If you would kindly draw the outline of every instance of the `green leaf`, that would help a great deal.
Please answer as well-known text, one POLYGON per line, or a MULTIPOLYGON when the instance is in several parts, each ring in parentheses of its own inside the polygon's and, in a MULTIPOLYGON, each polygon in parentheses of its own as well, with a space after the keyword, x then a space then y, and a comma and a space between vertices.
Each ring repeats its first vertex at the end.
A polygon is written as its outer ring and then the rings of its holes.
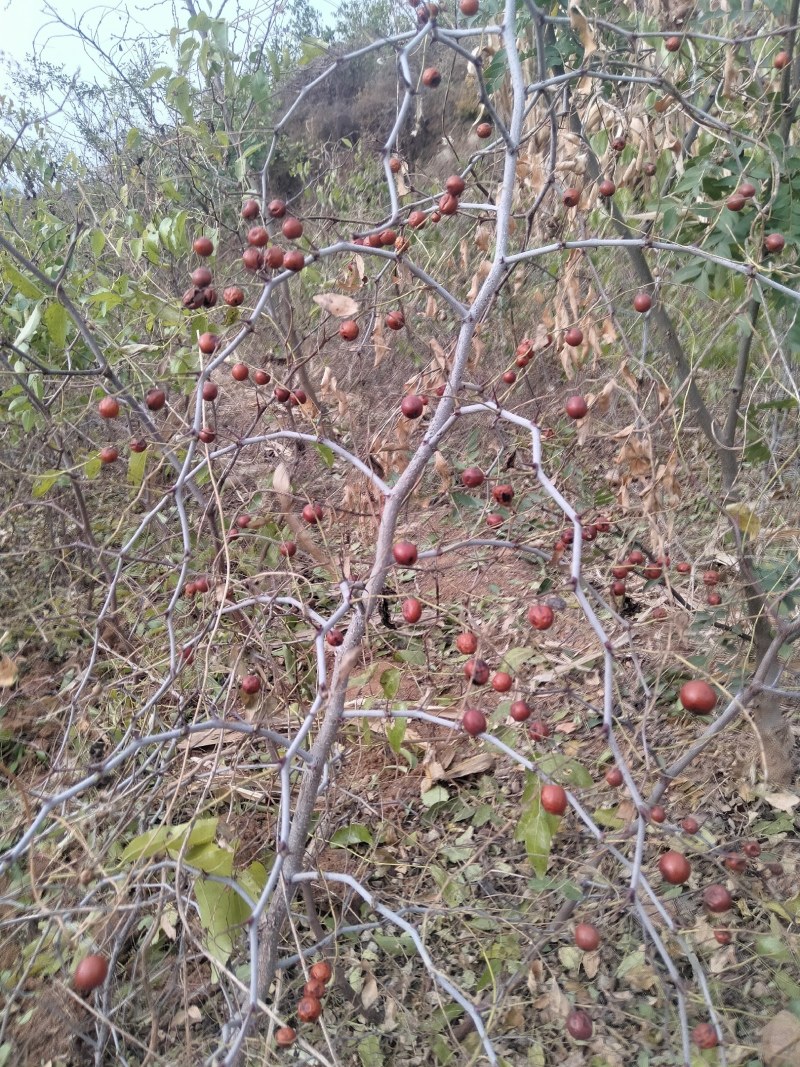
POLYGON ((246 921, 248 912, 245 902, 229 887, 200 877, 195 884, 195 892, 202 926, 206 933, 206 947, 210 954, 222 964, 226 963, 233 949, 233 939, 231 931, 246 921))
POLYGON ((430 808, 436 804, 446 802, 449 798, 449 793, 443 786, 435 786, 422 794, 421 798, 423 805, 430 808))
POLYGON ((320 443, 316 443, 315 448, 323 461, 329 469, 333 466, 335 457, 333 451, 327 446, 320 443))
POLYGON ((33 338, 37 331, 41 322, 43 313, 42 308, 42 303, 40 300, 33 308, 24 325, 17 335, 14 342, 17 348, 27 351, 27 342, 33 338))
POLYGON ((66 344, 66 340, 68 320, 68 316, 64 307, 59 302, 50 302, 44 313, 44 319, 46 327, 52 341, 59 349, 63 349, 66 344))
POLYGON ((537 775, 528 772, 521 804, 523 811, 515 832, 515 840, 524 842, 529 860, 539 878, 543 877, 547 871, 553 834, 559 823, 559 818, 545 812, 540 803, 540 781, 537 775))
POLYGON ((381 1051, 380 1038, 377 1034, 371 1034, 360 1041, 357 1047, 358 1056, 362 1067, 384 1067, 385 1061, 381 1051))
POLYGON ((145 88, 149 87, 172 74, 172 68, 168 66, 161 66, 154 69, 150 76, 146 80, 144 83, 145 88))
POLYGON ((12 285, 27 299, 39 299, 44 295, 43 291, 31 280, 17 270, 12 264, 7 262, 2 267, 2 275, 9 280, 12 285))
POLYGON ((266 885, 268 874, 267 868, 260 861, 254 861, 242 872, 238 876, 237 881, 253 900, 257 900, 266 885))
POLYGON ((131 452, 129 456, 127 476, 129 483, 137 487, 141 485, 143 480, 147 462, 147 451, 141 452, 131 452))
POLYGON ((84 475, 89 480, 94 480, 99 474, 102 467, 102 463, 98 454, 94 454, 87 459, 83 466, 84 475))
POLYGON ((157 827, 135 837, 124 849, 121 859, 123 865, 139 859, 147 859, 166 851, 172 852, 177 855, 185 843, 191 848, 212 842, 216 835, 218 817, 211 817, 188 823, 157 827))
POLYGON ((231 876, 233 869, 233 854, 232 850, 221 847, 213 842, 208 842, 188 849, 185 854, 186 863, 207 873, 227 877, 231 876))
POLYGON ((386 736, 392 750, 397 755, 401 755, 402 746, 406 731, 407 721, 405 718, 397 718, 392 721, 392 725, 386 730, 386 736))
POLYGON ((396 696, 399 690, 401 678, 401 673, 399 669, 394 667, 386 670, 380 675, 380 683, 383 693, 387 700, 393 700, 396 696))
POLYGON ((544 756, 538 763, 543 772, 568 788, 578 787, 583 788, 591 788, 594 784, 593 780, 582 764, 559 753, 554 752, 544 756))
POLYGON ((32 497, 37 498, 42 497, 48 493, 58 480, 63 472, 56 470, 49 470, 42 473, 35 478, 32 491, 32 497))
POLYGON ((534 650, 530 648, 512 648, 505 653, 502 660, 500 669, 513 674, 518 672, 519 668, 535 656, 534 650))
POLYGON ((359 844, 374 845, 373 837, 367 827, 361 824, 349 824, 342 827, 333 834, 330 840, 330 844, 334 847, 347 847, 359 844))

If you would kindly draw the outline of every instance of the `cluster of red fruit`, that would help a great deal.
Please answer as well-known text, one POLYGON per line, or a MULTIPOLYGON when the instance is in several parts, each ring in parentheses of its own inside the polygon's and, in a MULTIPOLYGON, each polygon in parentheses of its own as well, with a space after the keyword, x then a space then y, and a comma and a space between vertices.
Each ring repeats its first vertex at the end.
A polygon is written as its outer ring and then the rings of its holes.
MULTIPOLYGON (((255 273, 267 269, 275 270, 286 269, 295 272, 302 270, 305 265, 305 256, 299 249, 285 250, 279 245, 269 243, 269 233, 263 225, 257 225, 249 228, 246 238, 248 246, 242 256, 243 265, 247 270, 255 273)), ((281 231, 286 240, 297 241, 303 235, 304 229, 301 220, 286 214, 287 209, 285 201, 275 198, 267 206, 267 213, 270 219, 277 221, 281 220, 281 231)), ((241 214, 246 221, 254 221, 260 213, 259 204, 251 199, 244 203, 241 214)))
MULTIPOLYGON (((325 960, 312 965, 309 972, 309 980, 304 984, 303 995, 296 1006, 296 1014, 299 1022, 315 1022, 320 1016, 322 1012, 322 999, 327 991, 327 986, 332 974, 331 966, 325 960)), ((275 1035, 276 1044, 280 1047, 290 1047, 296 1041, 297 1035, 296 1029, 290 1026, 284 1026, 276 1030, 275 1035)))
MULTIPOLYGON (((610 587, 611 594, 619 598, 626 593, 625 581, 634 568, 642 567, 642 575, 646 580, 657 581, 663 577, 664 570, 670 568, 670 557, 661 557, 655 560, 646 560, 644 553, 637 549, 632 551, 625 560, 614 565, 611 570, 613 580, 610 587)), ((706 599, 709 606, 718 606, 721 602, 721 597, 716 588, 720 580, 720 571, 708 568, 703 574, 703 582, 707 590, 706 599)), ((676 573, 683 575, 690 574, 693 566, 684 560, 676 564, 676 573)))
MULTIPOLYGON (((114 396, 106 395, 100 401, 98 405, 98 412, 103 419, 112 420, 118 417, 120 413, 120 403, 114 396)), ((166 405, 166 393, 161 387, 151 387, 145 397, 145 404, 150 411, 159 411, 166 405)), ((100 449, 99 458, 103 464, 109 464, 115 462, 119 457, 119 452, 116 446, 110 445, 100 449)), ((140 453, 146 450, 148 444, 144 440, 136 438, 129 443, 130 450, 135 453, 140 453)))

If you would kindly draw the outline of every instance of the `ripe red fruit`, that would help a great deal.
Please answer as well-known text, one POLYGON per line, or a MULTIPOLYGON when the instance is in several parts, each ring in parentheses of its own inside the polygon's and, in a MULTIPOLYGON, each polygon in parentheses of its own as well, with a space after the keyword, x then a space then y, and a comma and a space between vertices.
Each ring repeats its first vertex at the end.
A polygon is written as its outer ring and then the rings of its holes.
POLYGON ((406 622, 413 624, 419 621, 421 617, 423 608, 421 602, 414 597, 405 599, 402 606, 402 614, 406 622))
POLYGON ((429 88, 437 88, 441 82, 441 75, 437 68, 431 67, 425 69, 422 76, 422 84, 429 88))
POLYGON ((570 398, 566 402, 564 409, 571 418, 585 418, 589 410, 589 405, 583 397, 576 396, 570 398))
POLYGON ((195 588, 198 593, 205 593, 209 591, 209 584, 208 579, 204 576, 202 576, 195 581, 195 588))
POLYGON ((644 166, 644 171, 647 176, 654 176, 656 173, 656 166, 651 162, 647 162, 644 166))
POLYGON ((307 503, 302 510, 302 517, 305 522, 311 525, 315 525, 321 521, 323 517, 323 508, 318 504, 307 503))
POLYGON ((785 243, 784 237, 780 234, 776 233, 768 234, 764 241, 764 246, 767 252, 776 253, 783 250, 785 243))
POLYGON ((218 387, 216 383, 210 380, 203 383, 202 392, 202 397, 204 401, 209 402, 214 401, 218 395, 218 387))
POLYGON ((731 943, 732 939, 732 934, 730 930, 722 929, 714 930, 714 937, 717 942, 723 945, 727 945, 731 943))
POLYGON ((715 914, 719 914, 729 910, 732 906, 733 902, 732 896, 724 886, 717 884, 712 884, 707 887, 703 894, 703 901, 706 908, 711 912, 715 914))
POLYGON ((327 961, 319 961, 311 966, 310 971, 310 976, 315 979, 324 983, 330 980, 332 973, 332 969, 330 965, 327 961))
POLYGON ((416 544, 406 540, 400 540, 393 547, 393 556, 396 562, 403 566, 411 566, 417 561, 418 555, 416 544))
POLYGON ((621 580, 618 580, 611 583, 610 590, 613 596, 618 597, 625 596, 626 588, 625 582, 621 580))
POLYGON ((312 1022, 317 1020, 322 1012, 322 1005, 320 1000, 314 997, 305 996, 297 1003, 296 1014, 299 1019, 304 1022, 312 1022))
POLYGON ((625 149, 627 142, 625 136, 618 136, 612 140, 611 145, 614 151, 620 153, 625 149))
POLYGON ((462 483, 466 488, 478 488, 483 484, 485 477, 481 469, 477 467, 471 467, 464 470, 461 477, 462 483))
POLYGON ((210 269, 204 266, 202 266, 195 269, 190 275, 193 285, 198 288, 203 288, 211 284, 212 280, 212 273, 210 269))
POLYGON ((407 222, 410 227, 414 229, 422 228, 425 224, 427 216, 421 210, 415 210, 409 213, 407 222))
POLYGON ((666 818, 666 812, 662 805, 653 805, 649 812, 649 818, 651 821, 659 824, 664 822, 666 818))
POLYGON ((216 435, 215 432, 208 428, 204 427, 198 432, 198 437, 201 442, 208 444, 212 443, 215 439, 216 435))
POLYGON ((452 175, 446 179, 445 187, 448 193, 455 197, 461 196, 466 186, 462 177, 458 175, 452 175))
POLYGON ((268 206, 268 213, 271 218, 277 219, 281 218, 285 215, 286 209, 285 201, 276 198, 271 201, 268 206))
POLYGON ((242 261, 244 266, 247 270, 255 272, 261 269, 263 265, 263 257, 258 248, 249 247, 244 250, 242 257, 242 261))
POLYGON ((755 186, 751 183, 746 181, 740 184, 736 191, 738 193, 746 199, 750 199, 754 197, 757 191, 755 186))
POLYGON ((619 767, 614 766, 608 769, 605 775, 605 782, 614 789, 622 785, 623 781, 623 776, 619 767))
POLYGON ((458 635, 455 642, 457 648, 462 654, 469 655, 474 654, 478 646, 478 639, 473 633, 465 632, 458 635))
POLYGON ((589 923, 578 923, 574 930, 574 938, 576 946, 584 951, 589 952, 594 951, 598 948, 600 941, 600 937, 599 932, 595 926, 589 923))
POLYGON ((113 446, 106 446, 100 450, 99 455, 102 464, 110 464, 116 462, 119 456, 118 449, 113 446))
POLYGON ((662 568, 658 564, 648 563, 643 570, 643 576, 648 580, 656 580, 661 578, 662 574, 662 568))
POLYGON ((352 320, 346 320, 339 325, 339 334, 341 338, 347 341, 353 341, 359 336, 359 328, 357 323, 352 320))
POLYGON ((574 1009, 567 1015, 566 1026, 567 1032, 577 1040, 589 1040, 593 1032, 593 1026, 591 1018, 584 1010, 574 1009))
POLYGON ((145 399, 146 406, 151 410, 156 411, 161 410, 164 406, 166 402, 166 395, 164 390, 158 387, 153 387, 147 391, 145 399))
POLYGON ((671 36, 666 39, 664 43, 666 50, 673 53, 679 51, 681 46, 681 38, 676 36, 671 36))
POLYGON ((295 407, 306 403, 308 398, 305 392, 301 389, 297 389, 291 394, 289 403, 293 407, 295 407))
POLYGON ((579 203, 580 197, 580 191, 574 188, 567 188, 564 192, 562 198, 564 205, 569 208, 573 208, 579 203))
POLYGON ((513 687, 513 678, 506 672, 495 672, 491 682, 492 688, 496 691, 502 693, 508 692, 513 687))
POLYGON ((676 564, 676 571, 681 574, 686 574, 691 573, 691 564, 687 562, 683 561, 676 564))
POLYGON ((711 606, 718 606, 721 604, 722 600, 720 593, 715 590, 710 590, 707 594, 707 603, 711 606))
POLYGON ((681 827, 686 833, 695 834, 700 830, 700 823, 693 817, 690 816, 683 819, 681 823, 681 827))
POLYGON ((493 129, 491 123, 487 122, 483 122, 477 125, 475 132, 480 139, 487 139, 492 136, 493 129))
POLYGON ((645 313, 649 311, 652 305, 652 297, 647 293, 641 292, 636 294, 633 304, 635 310, 640 313, 645 313))
POLYGON ((514 497, 514 492, 513 487, 507 484, 493 486, 492 493, 493 498, 498 504, 509 507, 514 497))
POLYGON ((743 852, 750 858, 754 859, 759 857, 761 853, 761 847, 759 843, 755 841, 750 841, 743 844, 743 852))
POLYGON ((509 714, 514 721, 519 722, 527 721, 531 714, 531 709, 525 700, 517 700, 512 703, 509 714))
POLYGON ((204 332, 198 336, 198 345, 202 353, 207 354, 212 354, 218 346, 220 340, 218 336, 210 332, 204 332))
POLYGON ((297 548, 296 544, 291 541, 282 541, 278 547, 279 553, 286 558, 291 558, 296 554, 297 548))
POLYGON ((530 738, 535 742, 539 743, 545 740, 551 735, 551 731, 549 725, 542 720, 533 720, 530 724, 528 731, 530 738))
POLYGON ((73 987, 80 992, 90 992, 103 984, 108 974, 109 966, 108 961, 104 956, 97 954, 90 954, 82 959, 78 965, 73 976, 73 987))
POLYGON ((503 524, 504 520, 503 516, 496 513, 489 513, 486 519, 486 523, 490 528, 495 529, 503 524))
POLYGON ((386 315, 385 322, 387 327, 395 331, 402 329, 405 323, 403 312, 398 310, 399 311, 392 311, 386 315))
POLYGON ((141 439, 132 439, 129 445, 130 451, 136 453, 141 453, 145 451, 147 447, 147 442, 141 439))
POLYGON ((458 207, 458 199, 449 193, 445 193, 440 197, 438 204, 438 208, 441 215, 447 216, 451 216, 457 213, 458 207))
POLYGON ((516 380, 516 374, 510 370, 503 373, 502 378, 503 382, 507 384, 513 384, 516 380))
POLYGON ((627 559, 628 563, 634 566, 643 564, 645 559, 643 552, 635 548, 629 555, 627 559))
POLYGON ((389 165, 391 172, 396 174, 400 172, 402 168, 402 163, 400 159, 396 157, 391 157, 389 161, 389 165))
POLYGON ((543 809, 549 813, 561 816, 565 813, 568 803, 566 792, 560 785, 552 784, 545 784, 541 790, 541 805, 543 809))
POLYGON ((344 641, 344 635, 341 630, 333 627, 326 635, 326 641, 330 647, 338 647, 342 645, 344 641))
POLYGON ((394 245, 397 239, 397 235, 395 231, 391 229, 380 232, 380 242, 381 246, 389 247, 394 245))
POLYGON ((691 713, 700 714, 707 714, 713 710, 717 701, 717 695, 709 684, 700 680, 691 680, 682 686, 679 693, 679 699, 684 708, 691 713))
POLYGON ((471 736, 476 736, 486 731, 487 725, 487 721, 484 714, 479 709, 467 709, 464 713, 461 720, 463 729, 471 736))
POLYGON ((231 376, 237 381, 241 382, 246 380, 249 376, 249 370, 246 364, 240 363, 236 363, 231 368, 231 376))
POLYGON ((197 590, 197 586, 195 582, 188 582, 184 588, 184 596, 189 599, 195 596, 197 590))
POLYGON ((778 70, 782 70, 790 63, 791 57, 787 51, 780 51, 775 56, 773 60, 773 67, 778 70))
POLYGON ((553 625, 554 619, 554 614, 553 610, 548 604, 540 603, 534 603, 528 608, 527 617, 530 624, 537 630, 542 631, 548 629, 553 625))
POLYGON ((564 340, 567 345, 571 347, 577 347, 583 343, 583 333, 581 329, 577 327, 574 327, 567 330, 564 336, 564 340))
POLYGON ((727 868, 735 873, 743 873, 747 867, 747 859, 742 853, 729 853, 724 856, 724 864, 727 868))
POLYGON ((212 255, 214 250, 212 241, 207 237, 198 237, 193 242, 193 249, 195 253, 203 257, 208 257, 212 255))
POLYGON ((621 565, 615 565, 612 569, 612 576, 616 579, 626 579, 631 569, 629 566, 621 565))
POLYGON ((424 409, 424 405, 421 397, 412 394, 404 397, 401 403, 401 409, 402 413, 406 418, 411 419, 419 418, 422 414, 424 409))
POLYGON ((244 302, 245 295, 242 289, 237 286, 230 286, 225 289, 223 293, 223 299, 226 305, 234 307, 240 306, 244 302))
POLYGON ((478 659, 469 659, 464 666, 464 673, 466 677, 472 684, 480 686, 485 685, 489 679, 490 670, 488 665, 485 661, 478 659))
POLYGON ((663 879, 673 885, 684 884, 688 879, 691 872, 691 866, 686 856, 674 851, 669 851, 660 857, 658 865, 663 879))
POLYGON ((263 227, 260 226, 251 228, 248 232, 247 237, 248 244, 253 247, 262 248, 267 245, 269 238, 268 231, 263 227))
POLYGON ((324 982, 323 982, 313 978, 306 982, 303 988, 303 992, 304 996, 314 997, 321 1000, 324 996, 326 992, 326 986, 324 982))
POLYGON ((290 250, 283 255, 283 266, 290 271, 297 272, 301 271, 305 265, 305 257, 302 251, 298 250, 290 250))
POLYGON ((292 1027, 287 1026, 278 1028, 275 1032, 275 1037, 276 1045, 280 1047, 289 1047, 294 1044, 297 1037, 296 1031, 292 1027))
POLYGON ((279 269, 283 267, 285 260, 285 252, 280 246, 272 245, 267 250, 264 257, 264 262, 266 266, 272 269, 279 269))
POLYGON ((613 196, 616 191, 616 185, 611 179, 604 179, 598 186, 599 195, 605 198, 609 198, 613 196))
POLYGON ((115 418, 119 415, 120 407, 118 402, 114 397, 108 396, 104 396, 100 401, 98 405, 98 413, 105 419, 111 419, 115 418))
POLYGON ((273 391, 273 395, 279 403, 285 403, 289 401, 291 394, 289 390, 281 386, 276 386, 273 391))
POLYGON ((297 240, 303 235, 303 224, 299 219, 292 217, 287 217, 282 224, 282 234, 289 240, 297 240))
POLYGON ((244 693, 248 695, 253 695, 260 691, 261 685, 261 681, 259 676, 254 674, 248 674, 242 678, 241 684, 241 688, 244 693))
POLYGON ((596 525, 590 524, 583 528, 582 533, 582 540, 586 542, 592 542, 596 539, 598 531, 596 525))
POLYGON ((746 199, 740 192, 735 192, 730 195, 726 201, 727 208, 733 212, 738 212, 742 210, 746 203, 746 199))
POLYGON ((467 17, 472 17, 479 11, 479 4, 478 0, 460 0, 459 7, 461 13, 467 17))
POLYGON ((692 1031, 692 1041, 701 1049, 711 1049, 717 1047, 719 1043, 716 1028, 710 1023, 700 1023, 692 1031))
POLYGON ((249 199, 242 204, 241 215, 245 220, 251 220, 257 217, 259 213, 259 207, 258 202, 252 199, 249 199))
POLYGON ((250 515, 246 514, 240 514, 236 519, 236 526, 242 529, 248 528, 252 520, 250 515))
POLYGON ((262 369, 258 369, 254 371, 253 378, 256 385, 263 386, 269 383, 270 379, 269 373, 262 369))

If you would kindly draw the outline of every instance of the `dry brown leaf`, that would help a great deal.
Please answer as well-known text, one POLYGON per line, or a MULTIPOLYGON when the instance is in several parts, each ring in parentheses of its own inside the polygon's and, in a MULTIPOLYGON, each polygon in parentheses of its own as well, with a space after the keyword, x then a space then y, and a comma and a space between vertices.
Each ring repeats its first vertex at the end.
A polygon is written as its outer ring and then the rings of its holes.
POLYGON ((0 687, 5 688, 10 688, 15 684, 18 678, 18 668, 16 662, 5 654, 0 661, 0 687))
POLYGON ((461 266, 464 273, 468 273, 469 267, 469 247, 466 239, 465 238, 460 241, 460 250, 461 266))
POLYGON ((432 293, 429 293, 427 297, 425 310, 423 314, 430 319, 436 319, 438 312, 436 301, 432 293))
POLYGON ((491 244, 492 236, 492 229, 488 224, 482 223, 477 228, 475 235, 475 243, 477 248, 484 253, 488 253, 491 244))
POLYGON ((492 265, 490 260, 483 260, 473 276, 470 290, 467 299, 467 303, 473 303, 477 296, 479 290, 491 270, 492 265))
POLYGON ((493 769, 496 761, 491 753, 478 753, 456 763, 443 772, 441 776, 444 780, 449 780, 482 773, 487 773, 493 769))
POLYGON ((377 982, 374 976, 370 974, 362 987, 361 996, 361 1001, 364 1008, 369 1009, 377 1000, 379 995, 377 982))
POLYGON ((338 318, 350 318, 356 316, 359 312, 360 308, 359 304, 350 297, 341 294, 329 293, 321 293, 313 296, 313 300, 317 304, 331 315, 338 318))
POLYGON ((791 1012, 784 1010, 774 1017, 764 1028, 761 1039, 761 1054, 765 1067, 795 1067, 800 1061, 800 1020, 791 1012))
POLYGON ((378 316, 375 321, 375 325, 371 337, 375 352, 374 361, 374 368, 379 367, 383 360, 389 353, 390 349, 385 337, 384 328, 384 320, 382 316, 378 316))

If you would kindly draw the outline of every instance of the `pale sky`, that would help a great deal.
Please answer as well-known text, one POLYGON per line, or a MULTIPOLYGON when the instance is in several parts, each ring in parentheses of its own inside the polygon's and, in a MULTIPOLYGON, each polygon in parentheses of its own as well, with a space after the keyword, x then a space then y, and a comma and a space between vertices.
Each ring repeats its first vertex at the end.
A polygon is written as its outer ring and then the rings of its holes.
MULTIPOLYGON (((188 14, 184 3, 171 0, 133 0, 111 3, 106 0, 50 0, 51 13, 48 13, 46 0, 0 0, 0 51, 24 66, 25 57, 34 49, 49 61, 64 65, 70 74, 79 68, 87 79, 99 72, 81 42, 53 22, 52 10, 57 10, 60 16, 74 25, 80 23, 88 33, 101 29, 101 36, 114 58, 124 58, 126 42, 147 35, 167 35, 177 20, 184 24, 188 14)), ((214 0, 210 8, 207 0, 195 0, 195 8, 230 17, 254 0, 214 0)), ((324 15, 329 14, 336 6, 335 0, 312 0, 313 6, 324 15)), ((0 93, 4 90, 6 83, 0 66, 0 93)))

